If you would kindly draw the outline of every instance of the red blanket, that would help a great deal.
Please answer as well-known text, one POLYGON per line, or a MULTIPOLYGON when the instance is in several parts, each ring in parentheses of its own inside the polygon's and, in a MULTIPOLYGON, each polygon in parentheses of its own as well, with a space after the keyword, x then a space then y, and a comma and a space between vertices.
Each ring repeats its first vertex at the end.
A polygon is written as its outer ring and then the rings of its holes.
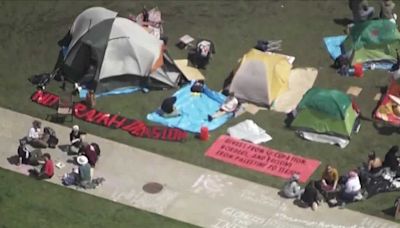
POLYGON ((399 98, 400 94, 400 84, 397 83, 396 80, 392 80, 387 90, 386 94, 384 94, 374 114, 375 119, 379 119, 389 123, 390 124, 396 126, 400 126, 400 117, 399 117, 393 113, 392 104, 393 101, 389 98, 389 95, 393 95, 399 98))
POLYGON ((295 173, 300 174, 300 182, 306 182, 320 164, 320 161, 306 158, 296 155, 279 151, 247 142, 236 139, 226 135, 221 135, 206 152, 206 156, 245 168, 288 179, 295 173))
MULTIPOLYGON (((85 104, 81 103, 75 103, 73 110, 73 115, 77 118, 83 120, 87 122, 94 123, 106 127, 111 128, 115 128, 123 130, 128 132, 132 135, 136 137, 140 137, 163 140, 172 141, 183 141, 188 137, 186 132, 176 128, 171 128, 160 126, 153 126, 147 125, 143 121, 131 119, 121 116, 117 114, 112 114, 88 108, 85 104)), ((44 106, 53 108, 57 108, 59 96, 45 91, 41 91, 37 90, 31 97, 32 101, 44 106)))

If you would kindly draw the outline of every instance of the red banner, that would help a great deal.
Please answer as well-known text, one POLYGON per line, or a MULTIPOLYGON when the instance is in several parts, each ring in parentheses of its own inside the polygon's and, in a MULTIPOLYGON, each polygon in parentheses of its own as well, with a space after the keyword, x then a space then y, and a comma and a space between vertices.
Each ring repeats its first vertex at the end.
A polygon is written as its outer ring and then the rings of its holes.
POLYGON ((206 152, 206 156, 245 168, 246 168, 287 179, 291 177, 294 173, 298 173, 300 177, 300 182, 306 182, 320 164, 320 161, 305 158, 288 153, 282 152, 269 148, 239 140, 226 135, 221 135, 206 152))
MULTIPOLYGON (((73 110, 73 114, 76 118, 92 123, 106 127, 111 128, 116 128, 130 133, 132 136, 171 141, 183 141, 188 137, 186 132, 176 128, 171 128, 160 126, 152 126, 146 125, 143 121, 131 119, 121 116, 117 114, 112 114, 88 108, 85 104, 81 103, 75 103, 73 110)), ((37 90, 31 97, 32 101, 47 107, 56 108, 60 97, 56 95, 49 92, 37 90)))

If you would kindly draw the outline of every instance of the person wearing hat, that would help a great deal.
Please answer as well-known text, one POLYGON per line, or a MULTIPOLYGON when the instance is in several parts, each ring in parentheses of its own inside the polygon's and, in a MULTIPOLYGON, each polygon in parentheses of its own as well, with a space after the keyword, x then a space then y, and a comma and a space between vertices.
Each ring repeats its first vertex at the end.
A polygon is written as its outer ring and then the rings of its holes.
POLYGON ((78 185, 84 188, 87 188, 91 182, 91 167, 89 163, 88 164, 88 159, 86 156, 82 155, 77 157, 77 162, 79 165, 78 171, 79 175, 78 180, 77 186, 78 185))
POLYGON ((87 134, 86 133, 80 130, 78 125, 74 125, 72 128, 72 130, 70 133, 70 151, 76 153, 78 153, 82 147, 83 139, 83 135, 87 134))
POLYGON ((284 185, 281 192, 284 197, 289 198, 300 198, 300 197, 304 190, 302 190, 298 182, 299 180, 299 175, 295 173, 292 176, 284 185))

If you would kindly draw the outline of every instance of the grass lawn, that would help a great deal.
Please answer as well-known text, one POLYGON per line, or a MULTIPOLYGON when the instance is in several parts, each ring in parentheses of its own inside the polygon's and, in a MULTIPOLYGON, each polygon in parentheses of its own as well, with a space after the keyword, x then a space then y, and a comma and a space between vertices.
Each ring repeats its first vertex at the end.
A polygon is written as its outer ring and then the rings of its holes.
POLYGON ((106 228, 115 226, 120 227, 160 227, 160 223, 164 227, 193 227, 193 226, 158 215, 123 205, 82 193, 66 188, 61 188, 51 183, 43 182, 6 170, 0 168, 0 179, 3 183, 0 187, 0 228, 7 228, 30 227, 45 227, 49 228, 56 227, 102 227, 106 228))
MULTIPOLYGON (((173 46, 180 36, 187 34, 196 37, 209 38, 215 42, 217 54, 205 72, 207 85, 216 90, 221 89, 224 80, 242 55, 252 47, 258 39, 283 40, 283 53, 296 56, 295 67, 316 67, 319 71, 316 87, 334 88, 344 91, 351 85, 362 87, 363 90, 357 100, 365 116, 370 116, 377 103, 372 99, 381 87, 388 85, 388 74, 382 71, 367 72, 362 79, 338 76, 330 66, 332 62, 325 50, 322 41, 323 36, 342 34, 344 27, 335 23, 333 19, 350 18, 351 14, 346 1, 324 0, 303 1, 289 0, 272 0, 268 1, 163 1, 156 2, 108 1, 37 1, 0 2, 0 45, 1 49, 0 62, 0 106, 41 118, 53 111, 33 103, 28 100, 34 89, 26 79, 31 75, 52 70, 58 53, 57 40, 63 36, 77 15, 87 7, 101 5, 119 12, 123 15, 139 12, 144 4, 149 8, 156 5, 162 10, 165 23, 164 28, 170 40, 170 53, 175 58, 184 58, 187 53, 173 46)), ((294 132, 284 127, 284 114, 264 110, 255 115, 245 114, 231 121, 212 133, 211 138, 208 142, 199 141, 193 137, 185 143, 174 143, 138 138, 134 138, 125 132, 117 130, 110 130, 77 120, 82 129, 94 134, 154 152, 169 157, 270 186, 280 187, 282 183, 281 179, 242 169, 204 157, 204 152, 218 136, 225 133, 228 127, 249 118, 265 129, 274 139, 265 146, 321 160, 322 166, 314 173, 313 178, 319 178, 323 166, 330 162, 343 173, 366 160, 366 154, 373 148, 381 157, 394 144, 398 142, 398 133, 376 129, 371 121, 363 121, 360 133, 354 136, 349 146, 345 149, 323 144, 309 142, 299 139, 294 132)), ((146 114, 154 110, 165 97, 176 91, 170 90, 100 98, 98 102, 98 109, 138 119, 145 119, 146 114)), ((379 195, 369 200, 348 206, 355 210, 374 215, 387 217, 384 211, 391 207, 396 193, 379 195)), ((54 210, 68 211, 67 207, 62 204, 54 210)), ((54 83, 51 89, 56 90, 58 85, 54 83)), ((79 194, 80 198, 93 198, 79 194)), ((122 207, 110 204, 110 208, 122 207)))

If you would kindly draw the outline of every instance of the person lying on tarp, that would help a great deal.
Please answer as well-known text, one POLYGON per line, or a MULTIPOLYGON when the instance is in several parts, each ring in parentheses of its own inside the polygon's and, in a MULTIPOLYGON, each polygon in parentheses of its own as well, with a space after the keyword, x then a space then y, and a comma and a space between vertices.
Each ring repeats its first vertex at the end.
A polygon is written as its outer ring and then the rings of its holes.
POLYGON ((208 115, 208 121, 212 121, 213 119, 218 118, 226 114, 227 113, 232 113, 236 111, 239 105, 239 101, 238 100, 235 96, 234 92, 230 92, 228 96, 218 111, 211 115, 208 115))
POLYGON ((202 93, 204 90, 204 80, 196 80, 191 87, 191 89, 190 89, 192 93, 202 93))
POLYGON ((179 116, 180 114, 178 110, 176 108, 175 104, 177 100, 178 99, 174 96, 164 99, 163 101, 160 108, 159 113, 162 116, 166 118, 170 118, 179 116))

